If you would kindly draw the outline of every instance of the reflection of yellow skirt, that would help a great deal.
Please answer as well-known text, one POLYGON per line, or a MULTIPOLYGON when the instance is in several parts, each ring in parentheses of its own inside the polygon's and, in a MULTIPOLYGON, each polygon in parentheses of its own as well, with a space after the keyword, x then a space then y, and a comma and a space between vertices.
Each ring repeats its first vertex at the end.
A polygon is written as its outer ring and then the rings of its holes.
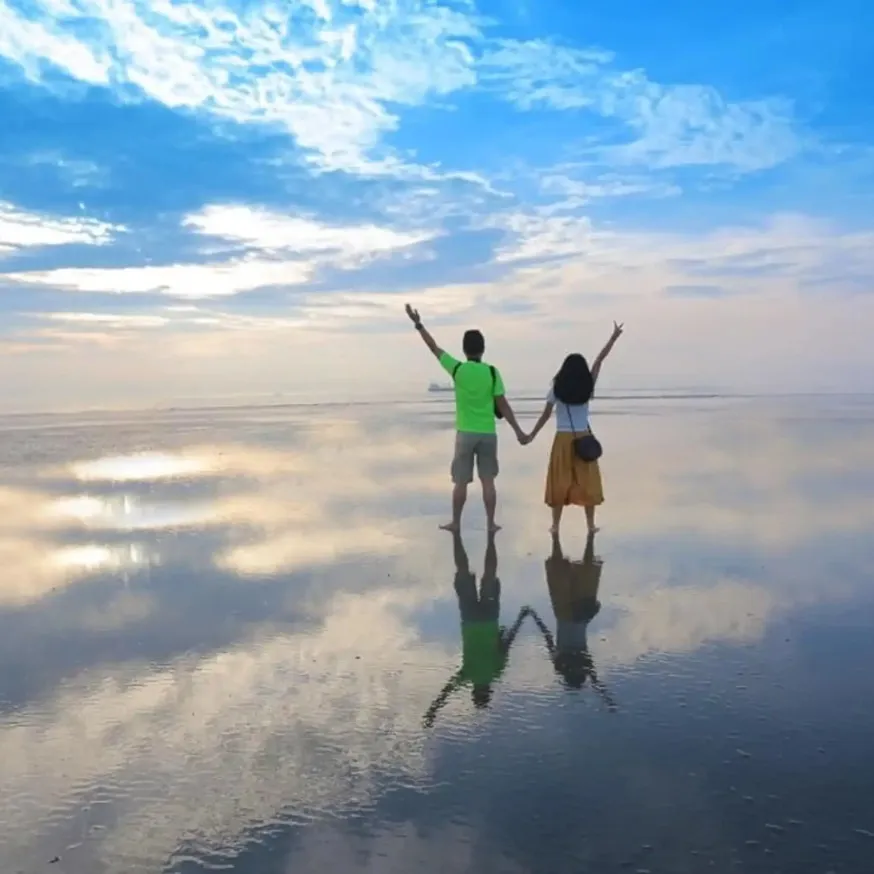
POLYGON ((600 470, 598 462, 585 462, 576 457, 573 445, 575 437, 574 433, 556 432, 552 446, 546 480, 545 503, 551 507, 572 505, 583 506, 592 506, 602 504, 604 499, 600 470))
POLYGON ((545 567, 548 587, 554 613, 557 621, 578 621, 578 611, 586 605, 596 602, 600 583, 602 566, 601 562, 597 560, 571 561, 566 558, 550 557, 545 561, 545 567))

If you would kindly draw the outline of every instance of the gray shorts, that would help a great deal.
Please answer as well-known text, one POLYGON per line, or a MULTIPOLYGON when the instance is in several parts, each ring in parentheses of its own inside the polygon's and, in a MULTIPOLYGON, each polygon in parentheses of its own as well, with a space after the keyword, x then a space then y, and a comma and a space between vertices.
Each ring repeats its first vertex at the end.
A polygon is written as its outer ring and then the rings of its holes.
POLYGON ((465 484, 473 482, 474 466, 475 460, 477 472, 480 479, 493 479, 498 476, 499 471, 496 434, 481 434, 465 432, 456 432, 455 452, 451 467, 452 481, 457 484, 465 484))

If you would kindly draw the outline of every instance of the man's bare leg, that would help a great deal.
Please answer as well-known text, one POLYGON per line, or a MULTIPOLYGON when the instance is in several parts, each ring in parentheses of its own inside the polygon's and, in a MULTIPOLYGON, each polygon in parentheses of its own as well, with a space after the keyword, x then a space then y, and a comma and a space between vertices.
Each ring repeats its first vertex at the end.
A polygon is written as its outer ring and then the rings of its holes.
POLYGON ((563 506, 559 505, 551 508, 552 512, 552 525, 549 531, 554 535, 558 535, 563 511, 563 506))
POLYGON ((461 516, 466 502, 467 494, 467 483, 456 483, 453 488, 452 497, 452 521, 447 524, 441 525, 440 528, 447 531, 456 532, 460 531, 461 516))
POLYGON ((500 526, 496 524, 495 519, 497 500, 495 481, 493 478, 482 478, 481 480, 484 506, 486 515, 487 531, 493 533, 500 530, 500 526))

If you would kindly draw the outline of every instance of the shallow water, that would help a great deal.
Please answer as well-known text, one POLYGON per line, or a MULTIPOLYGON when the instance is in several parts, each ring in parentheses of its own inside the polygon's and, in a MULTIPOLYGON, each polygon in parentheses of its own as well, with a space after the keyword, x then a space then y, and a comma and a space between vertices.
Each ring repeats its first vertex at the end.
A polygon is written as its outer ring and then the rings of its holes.
MULTIPOLYGON (((458 683, 429 721, 425 715, 460 667, 462 650, 454 541, 435 527, 445 519, 451 419, 446 399, 392 406, 258 408, 0 419, 0 656, 0 872, 126 872, 499 872, 867 872, 873 850, 874 634, 874 399, 627 398, 601 402, 594 423, 605 446, 603 527, 586 564, 551 563, 596 597, 601 607, 586 629, 589 654, 552 661, 546 644, 558 631, 545 572, 552 549, 541 499, 548 434, 527 449, 502 436, 501 531, 495 541, 501 624, 522 620, 487 707, 474 707, 469 684, 458 683)), ((462 542, 478 580, 487 559, 482 510, 473 496, 462 542)), ((586 546, 581 518, 573 516, 561 541, 562 554, 580 563, 586 546)))

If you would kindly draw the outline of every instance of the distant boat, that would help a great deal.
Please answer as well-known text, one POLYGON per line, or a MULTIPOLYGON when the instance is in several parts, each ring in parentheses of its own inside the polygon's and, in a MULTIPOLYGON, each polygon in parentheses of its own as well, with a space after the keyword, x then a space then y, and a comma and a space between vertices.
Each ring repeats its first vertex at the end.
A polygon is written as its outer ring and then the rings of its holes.
POLYGON ((454 388, 450 385, 440 385, 436 383, 430 383, 428 390, 430 392, 451 392, 454 388))

